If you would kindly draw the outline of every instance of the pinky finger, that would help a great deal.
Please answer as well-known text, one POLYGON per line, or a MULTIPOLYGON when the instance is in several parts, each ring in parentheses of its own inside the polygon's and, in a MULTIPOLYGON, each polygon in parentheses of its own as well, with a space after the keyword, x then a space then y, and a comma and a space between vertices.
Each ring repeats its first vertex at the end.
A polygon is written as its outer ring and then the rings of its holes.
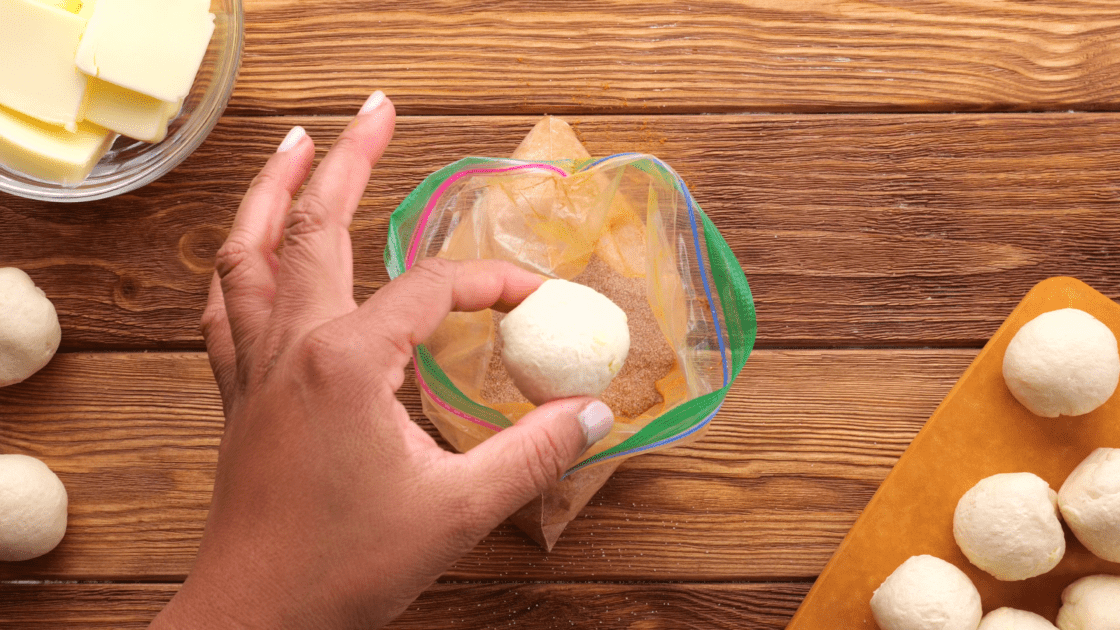
POLYGON ((237 380, 236 353, 224 300, 220 277, 216 272, 212 275, 207 305, 202 317, 201 326, 211 367, 222 397, 223 405, 227 412, 237 391, 237 380))

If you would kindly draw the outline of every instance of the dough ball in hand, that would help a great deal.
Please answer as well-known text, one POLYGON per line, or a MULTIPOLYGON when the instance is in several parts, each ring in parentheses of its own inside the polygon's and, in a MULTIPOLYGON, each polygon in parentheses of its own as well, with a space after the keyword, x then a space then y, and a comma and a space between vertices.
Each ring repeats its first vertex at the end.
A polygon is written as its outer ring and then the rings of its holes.
POLYGON ((959 501, 954 514, 953 536, 963 552, 974 565, 1002 581, 1017 581, 1044 574, 1055 567, 1065 554, 1065 536, 1058 516, 1057 495, 1044 480, 1031 473, 1005 473, 985 478, 968 491, 959 501))
POLYGON ((66 490, 59 478, 42 462, 32 457, 18 454, 0 455, 0 561, 23 561, 43 555, 54 549, 62 539, 66 531, 68 499, 66 490))
POLYGON ((14 268, 0 268, 0 387, 19 383, 44 367, 56 353, 61 338, 61 329, 54 306, 24 271, 14 268))
POLYGON ((1067 308, 1042 314, 1024 325, 1011 340, 1004 356, 1003 374, 1008 387, 1015 398, 1034 414, 1045 417, 1074 416, 1086 414, 1102 405, 1111 397, 1120 381, 1120 354, 1115 336, 1108 327, 1088 313, 1075 309, 1067 308))
POLYGON ((965 573, 950 563, 929 555, 910 557, 890 575, 873 594, 870 604, 876 621, 882 630, 976 630, 982 615, 981 599, 977 590, 965 573))
POLYGON ((1067 478, 1058 494, 1059 507, 1066 522, 1077 538, 1095 555, 1111 562, 1120 562, 1120 449, 1100 448, 1091 453, 1067 478))
POLYGON ((1062 630, 1120 630, 1120 576, 1110 575, 1095 575, 1082 578, 1069 585, 1062 593, 1062 605, 1057 620, 1058 627, 1062 630))
POLYGON ((500 326, 502 342, 502 360, 514 383, 527 399, 537 405, 556 399, 577 396, 599 396, 622 368, 631 345, 626 313, 607 297, 586 286, 563 280, 552 279, 547 281, 502 319, 500 326))
POLYGON ((977 630, 1058 630, 1055 626, 1043 617, 1034 613, 1008 607, 1004 607, 992 611, 985 615, 977 630))

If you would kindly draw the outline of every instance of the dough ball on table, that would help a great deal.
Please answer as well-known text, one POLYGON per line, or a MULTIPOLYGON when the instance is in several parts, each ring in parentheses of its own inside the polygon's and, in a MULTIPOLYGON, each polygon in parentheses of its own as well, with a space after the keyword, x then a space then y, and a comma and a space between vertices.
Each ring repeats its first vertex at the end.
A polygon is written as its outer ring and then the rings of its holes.
POLYGON ((56 353, 61 338, 61 330, 54 306, 25 272, 15 268, 0 268, 0 387, 19 383, 44 367, 56 353))
POLYGON ((1011 340, 1004 357, 1003 374, 1008 387, 1015 398, 1034 414, 1045 417, 1074 416, 1086 414, 1102 405, 1111 397, 1120 381, 1120 354, 1115 336, 1108 327, 1088 313, 1076 309, 1068 308, 1042 314, 1024 325, 1011 340))
POLYGON ((537 405, 559 398, 600 395, 622 368, 630 348, 630 336, 625 312, 608 298, 586 286, 563 280, 552 279, 546 282, 501 320, 502 360, 514 383, 530 402, 537 405))
POLYGON ((977 630, 1058 630, 1055 626, 1043 617, 1034 613, 1008 607, 1004 607, 992 611, 985 615, 977 630))
POLYGON ((1089 455, 1070 475, 1063 484, 1058 495, 1059 506, 1064 519, 1077 538, 1095 555, 1111 562, 1120 562, 1120 449, 1099 448, 1089 455))
POLYGON ((1120 576, 1110 575, 1095 575, 1079 579, 1068 586, 1062 593, 1062 607, 1059 612, 1057 624, 1061 630, 1120 630, 1120 576))
POLYGON ((68 496, 64 486, 55 474, 42 462, 32 457, 16 454, 0 455, 0 561, 23 561, 43 555, 54 549, 64 536, 67 523, 68 496))
POLYGON ((1002 581, 1017 581, 1044 574, 1056 566, 1065 554, 1065 536, 1058 516, 1057 495, 1044 480, 1031 473, 1004 473, 983 479, 967 492, 959 501, 954 514, 954 538, 963 552, 974 565, 1002 581))
POLYGON ((876 621, 882 630, 976 630, 982 617, 981 599, 977 590, 965 573, 950 563, 929 555, 910 557, 888 577, 874 593, 870 603, 876 621))

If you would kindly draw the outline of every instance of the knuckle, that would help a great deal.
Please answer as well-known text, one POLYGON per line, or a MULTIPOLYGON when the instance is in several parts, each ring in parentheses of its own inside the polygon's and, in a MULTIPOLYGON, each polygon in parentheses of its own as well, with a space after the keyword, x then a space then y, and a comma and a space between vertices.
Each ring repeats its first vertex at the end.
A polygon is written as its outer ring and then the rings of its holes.
POLYGON ((300 198, 289 213, 286 227, 289 237, 315 233, 323 231, 327 227, 330 209, 320 194, 313 190, 307 190, 300 198))
POLYGON ((369 162, 368 152, 365 148, 364 143, 357 138, 352 129, 348 129, 337 138, 331 149, 332 153, 345 155, 348 162, 356 163, 362 160, 369 162))
POLYGON ((296 357, 301 375, 311 383, 328 383, 334 381, 344 371, 353 367, 352 359, 357 356, 361 356, 362 337, 346 329, 333 326, 321 326, 306 333, 298 343, 296 350, 296 357))
POLYGON ((216 330, 224 321, 226 317, 224 306, 211 303, 206 306, 200 319, 200 328, 204 338, 210 338, 216 330))
POLYGON ((431 281, 441 281, 454 275, 457 265, 452 261, 441 258, 424 258, 414 264, 410 271, 415 276, 431 281))
POLYGON ((537 491, 542 492, 557 482, 566 470, 568 458, 564 449, 549 434, 541 432, 535 435, 533 439, 526 441, 522 456, 524 462, 525 470, 537 491))
POLYGON ((266 165, 250 182, 246 196, 268 189, 281 186, 281 180, 280 173, 270 168, 266 165))
POLYGON ((219 249, 215 258, 215 268, 221 278, 224 279, 233 274, 235 270, 246 267, 252 256, 252 246, 237 232, 231 234, 219 249))

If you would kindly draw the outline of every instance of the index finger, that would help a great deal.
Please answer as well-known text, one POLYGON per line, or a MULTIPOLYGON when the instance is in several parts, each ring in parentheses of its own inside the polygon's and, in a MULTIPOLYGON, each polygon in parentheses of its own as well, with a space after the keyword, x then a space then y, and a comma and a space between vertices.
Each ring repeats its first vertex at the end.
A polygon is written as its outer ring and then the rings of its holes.
POLYGON ((320 163, 288 215, 284 235, 284 249, 280 264, 275 312, 290 319, 331 319, 353 309, 353 266, 349 227, 369 182, 372 168, 384 152, 392 136, 395 123, 395 111, 390 101, 380 92, 376 92, 344 131, 320 163))
POLYGON ((403 368, 411 358, 413 348, 428 338, 451 311, 476 311, 488 308, 507 311, 521 302, 544 282, 545 278, 506 262, 487 260, 452 261, 428 257, 378 291, 355 313, 363 330, 376 331, 379 338, 387 343, 378 351, 391 365, 403 368))

